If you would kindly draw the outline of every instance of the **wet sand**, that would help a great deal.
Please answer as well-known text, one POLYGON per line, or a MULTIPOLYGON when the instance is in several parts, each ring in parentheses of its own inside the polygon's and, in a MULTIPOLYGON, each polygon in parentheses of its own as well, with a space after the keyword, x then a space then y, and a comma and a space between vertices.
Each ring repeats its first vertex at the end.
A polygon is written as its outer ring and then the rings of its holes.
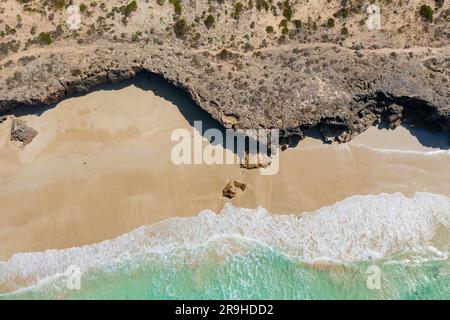
POLYGON ((231 201, 236 206, 253 208, 262 206, 274 213, 299 213, 318 209, 356 194, 360 195, 399 192, 410 195, 420 191, 450 195, 450 155, 448 149, 448 136, 431 134, 423 130, 400 127, 394 131, 372 128, 346 145, 327 145, 310 136, 294 148, 281 153, 279 173, 273 176, 261 176, 258 170, 247 171, 238 165, 175 165, 171 160, 171 151, 176 142, 171 141, 172 130, 184 128, 197 135, 192 126, 194 120, 202 120, 208 126, 216 125, 184 94, 155 77, 149 85, 144 77, 113 87, 105 87, 87 95, 64 100, 54 108, 41 110, 36 114, 30 114, 30 109, 22 108, 16 115, 40 133, 28 146, 21 147, 20 143, 10 141, 11 118, 0 125, 0 260, 5 260, 15 253, 85 245, 113 238, 143 225, 148 225, 174 216, 193 216, 205 209, 219 211, 228 200, 222 196, 222 190, 229 180, 238 180, 247 184, 247 189, 231 201))

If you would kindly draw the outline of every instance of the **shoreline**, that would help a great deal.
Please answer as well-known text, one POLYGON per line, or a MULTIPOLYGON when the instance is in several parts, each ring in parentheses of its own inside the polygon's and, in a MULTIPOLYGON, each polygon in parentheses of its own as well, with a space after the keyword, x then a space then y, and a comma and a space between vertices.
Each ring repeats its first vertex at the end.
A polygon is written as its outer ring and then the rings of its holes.
POLYGON ((354 195, 363 195, 400 192, 408 197, 417 192, 430 192, 450 196, 450 166, 444 149, 426 147, 403 126, 393 131, 372 128, 345 145, 325 145, 319 140, 308 137, 295 148, 282 152, 280 158, 280 172, 274 176, 260 176, 258 170, 248 171, 236 165, 209 165, 175 166, 170 160, 170 152, 175 143, 169 140, 173 129, 184 128, 197 135, 191 125, 193 120, 212 121, 200 111, 189 98, 161 84, 156 94, 135 84, 115 90, 101 90, 65 100, 52 109, 46 110, 39 115, 17 116, 39 132, 30 144, 22 148, 19 143, 9 141, 10 119, 0 125, 0 199, 2 206, 0 240, 1 245, 0 262, 19 252, 32 252, 86 245, 117 237, 141 226, 151 225, 171 217, 191 217, 206 209, 219 212, 228 201, 221 193, 228 181, 237 180, 247 184, 247 189, 230 202, 237 207, 254 208, 261 206, 274 213, 297 213, 314 211, 354 195), (381 148, 398 149, 400 153, 378 152, 381 148), (169 92, 175 96, 172 102, 163 99, 169 92), (444 151, 431 156, 422 156, 439 150, 444 151))
POLYGON ((87 283, 96 281, 99 274, 109 277, 116 275, 129 279, 129 269, 121 275, 121 266, 128 266, 142 276, 142 263, 157 266, 163 270, 172 268, 180 263, 190 267, 199 264, 211 264, 221 268, 232 256, 251 257, 251 253, 259 253, 258 248, 269 254, 275 252, 298 266, 299 262, 306 269, 340 273, 345 266, 363 266, 376 261, 405 262, 441 261, 448 258, 448 227, 438 228, 448 226, 450 198, 427 193, 417 193, 411 198, 397 193, 372 196, 353 196, 337 203, 303 215, 279 215, 269 212, 263 208, 247 209, 226 205, 221 212, 203 211, 196 216, 185 218, 174 217, 148 226, 143 226, 115 238, 84 246, 15 255, 7 261, 0 263, 0 299, 23 294, 33 296, 33 291, 44 296, 54 293, 60 298, 71 293, 66 286, 69 268, 75 267, 83 274, 84 290, 87 283), (386 205, 393 211, 387 213, 386 205))

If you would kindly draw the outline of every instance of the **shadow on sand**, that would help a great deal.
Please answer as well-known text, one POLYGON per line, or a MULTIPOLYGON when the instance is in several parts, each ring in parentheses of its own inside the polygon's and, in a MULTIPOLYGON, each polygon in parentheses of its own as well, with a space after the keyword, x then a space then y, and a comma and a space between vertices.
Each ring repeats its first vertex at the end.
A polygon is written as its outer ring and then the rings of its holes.
MULTIPOLYGON (((228 149, 237 154, 240 149, 238 147, 238 137, 243 137, 246 142, 246 149, 248 149, 249 141, 257 141, 238 132, 234 132, 235 136, 234 143, 229 145, 234 147, 228 147, 227 140, 226 129, 207 112, 200 107, 191 97, 186 91, 173 85, 170 82, 160 75, 145 71, 138 73, 135 77, 121 81, 115 84, 111 83, 100 84, 89 90, 89 93, 101 91, 117 91, 133 85, 138 88, 145 91, 152 91, 155 95, 164 99, 172 103, 178 109, 181 114, 196 131, 213 145, 220 145, 224 148, 228 149), (216 139, 210 134, 204 134, 210 129, 214 129, 219 131, 223 139, 216 139), (194 126, 196 121, 201 123, 201 128, 194 126)), ((62 101, 86 95, 88 93, 82 93, 78 94, 71 94, 66 96, 58 102, 48 105, 37 105, 33 106, 21 105, 14 109, 8 114, 18 117, 33 114, 40 116, 46 111, 54 108, 62 101)), ((242 152, 238 156, 243 157, 242 152)))
MULTIPOLYGON (((450 133, 412 126, 403 122, 401 126, 408 130, 411 135, 414 136, 421 145, 426 147, 443 150, 447 150, 450 149, 450 133)), ((379 129, 388 129, 387 124, 381 123, 376 127, 379 129)))

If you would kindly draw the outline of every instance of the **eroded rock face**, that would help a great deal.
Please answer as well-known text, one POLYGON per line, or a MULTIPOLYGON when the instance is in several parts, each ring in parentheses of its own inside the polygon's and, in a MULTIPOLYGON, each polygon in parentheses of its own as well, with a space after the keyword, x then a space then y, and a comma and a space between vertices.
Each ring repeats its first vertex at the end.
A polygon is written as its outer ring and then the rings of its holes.
POLYGON ((245 153, 240 165, 241 167, 249 170, 261 168, 266 168, 270 166, 272 161, 271 157, 269 155, 265 154, 258 153, 258 154, 249 153, 245 153))
MULTIPOLYGON (((19 104, 50 104, 73 92, 86 92, 95 85, 106 82, 118 82, 144 70, 162 75, 175 85, 187 91, 200 106, 226 127, 239 129, 274 128, 281 129, 281 137, 288 141, 295 141, 302 138, 304 129, 315 126, 319 127, 326 140, 346 142, 378 121, 387 121, 391 127, 397 126, 405 119, 417 125, 434 127, 440 130, 450 130, 450 33, 445 13, 450 4, 436 11, 433 23, 423 21, 419 15, 403 17, 401 12, 417 12, 418 0, 395 6, 396 15, 387 9, 384 18, 386 26, 383 32, 363 29, 358 22, 365 19, 363 8, 348 7, 349 17, 336 18, 336 27, 331 29, 321 25, 330 16, 342 9, 342 1, 291 1, 293 16, 287 35, 277 28, 282 19, 283 8, 259 11, 255 8, 245 8, 238 19, 223 14, 233 12, 233 3, 227 1, 214 3, 202 0, 183 5, 182 12, 173 14, 173 7, 166 1, 162 6, 153 1, 139 3, 138 9, 127 16, 125 25, 114 8, 122 2, 113 0, 104 5, 104 10, 90 9, 90 15, 83 17, 85 27, 77 33, 76 42, 70 37, 73 33, 63 28, 61 32, 68 37, 54 35, 54 42, 49 45, 28 42, 26 52, 22 46, 0 57, 0 112, 7 112, 19 104), (203 24, 202 15, 211 5, 214 9, 215 23, 208 28, 203 24), (316 23, 316 27, 310 25, 305 12, 317 12, 325 19, 316 23), (186 30, 173 30, 181 19, 186 20, 186 30), (304 21, 300 29, 295 29, 293 21, 298 18, 304 21), (276 27, 273 33, 266 33, 268 23, 276 27), (399 24, 410 26, 399 33, 399 24), (345 25, 348 29, 345 35, 341 30, 345 25)), ((1 43, 24 36, 23 28, 5 38, 1 43)), ((64 12, 56 12, 56 20, 64 25, 64 12)), ((14 1, 15 10, 24 9, 14 1)), ((36 18, 38 13, 26 13, 36 18)), ((47 29, 57 22, 46 24, 47 29)))
POLYGON ((26 125, 26 123, 22 120, 18 119, 14 119, 12 120, 11 129, 11 140, 14 141, 18 141, 22 142, 23 146, 24 146, 30 143, 38 133, 36 130, 26 125))

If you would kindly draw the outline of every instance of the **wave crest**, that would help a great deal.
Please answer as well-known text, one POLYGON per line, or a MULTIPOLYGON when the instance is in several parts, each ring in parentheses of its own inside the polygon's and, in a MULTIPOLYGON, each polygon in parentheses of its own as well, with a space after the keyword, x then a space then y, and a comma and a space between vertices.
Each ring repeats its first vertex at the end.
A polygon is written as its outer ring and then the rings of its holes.
POLYGON ((297 259, 309 263, 324 261, 339 263, 350 263, 363 260, 378 259, 402 252, 432 248, 434 253, 446 256, 449 248, 450 210, 450 199, 444 196, 426 193, 417 193, 410 199, 399 193, 350 197, 334 205, 322 208, 314 212, 295 215, 273 215, 263 208, 247 209, 226 205, 219 215, 207 209, 194 218, 172 218, 150 226, 140 228, 114 239, 91 245, 61 250, 49 250, 44 252, 17 254, 5 262, 0 262, 0 285, 10 291, 38 283, 43 279, 62 274, 70 265, 76 265, 83 271, 101 267, 113 268, 119 262, 135 258, 166 259, 170 257, 184 261, 190 259, 194 261, 200 252, 216 259, 225 258, 230 255, 245 254, 254 244, 266 246, 297 259))

